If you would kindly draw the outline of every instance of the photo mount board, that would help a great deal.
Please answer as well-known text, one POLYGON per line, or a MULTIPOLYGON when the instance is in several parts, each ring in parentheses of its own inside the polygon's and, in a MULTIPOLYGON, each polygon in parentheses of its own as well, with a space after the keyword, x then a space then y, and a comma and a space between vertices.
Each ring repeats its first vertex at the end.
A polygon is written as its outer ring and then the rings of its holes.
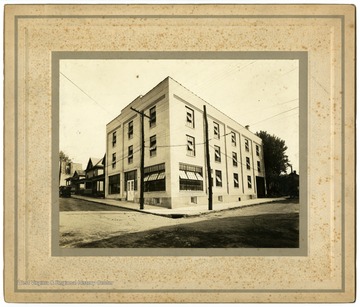
POLYGON ((355 178, 354 174, 355 122, 355 30, 355 7, 349 5, 74 5, 7 5, 5 9, 5 124, 4 203, 5 273, 4 277, 5 299, 10 302, 275 302, 350 302, 354 300, 355 252, 355 178), (300 140, 306 141, 306 151, 300 151, 300 169, 305 166, 306 176, 301 177, 301 194, 306 201, 306 252, 301 255, 221 255, 160 255, 155 248, 147 255, 95 255, 53 255, 53 220, 56 183, 54 176, 58 144, 54 130, 58 126, 54 101, 57 87, 53 85, 53 58, 63 52, 83 54, 98 52, 108 53, 143 52, 151 57, 151 53, 191 52, 230 53, 301 52, 307 54, 307 78, 306 107, 303 115, 305 131, 300 130, 300 140))

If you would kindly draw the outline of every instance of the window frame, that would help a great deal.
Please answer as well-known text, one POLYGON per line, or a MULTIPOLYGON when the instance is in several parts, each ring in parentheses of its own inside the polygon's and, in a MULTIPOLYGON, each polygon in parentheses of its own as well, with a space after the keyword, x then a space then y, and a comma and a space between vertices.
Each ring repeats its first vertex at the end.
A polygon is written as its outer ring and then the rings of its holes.
POLYGON ((249 174, 247 177, 248 187, 248 189, 252 189, 252 178, 249 174))
POLYGON ((256 145, 256 155, 259 156, 260 156, 260 146, 258 145, 256 145))
POLYGON ((112 169, 115 169, 116 167, 116 152, 112 154, 112 169))
POLYGON ((149 150, 150 157, 155 157, 157 154, 157 142, 156 135, 154 135, 150 137, 149 142, 150 143, 149 150), (155 139, 155 144, 152 145, 152 143, 155 139), (153 146, 154 146, 156 147, 152 149, 153 146))
POLYGON ((245 149, 248 153, 250 151, 249 140, 250 139, 245 138, 245 149))
POLYGON ((112 147, 115 147, 117 142, 117 131, 113 131, 112 136, 112 147))
POLYGON ((220 137, 220 127, 219 123, 218 123, 214 121, 213 122, 213 127, 214 139, 218 139, 219 141, 220 137), (217 129, 217 133, 216 131, 217 129))
POLYGON ((215 181, 216 187, 222 187, 222 171, 220 170, 215 170, 215 181), (218 176, 220 179, 220 181, 218 181, 218 176))
POLYGON ((128 164, 132 164, 133 162, 133 157, 134 153, 133 152, 133 145, 129 145, 131 146, 128 146, 128 164))
POLYGON ((258 173, 261 173, 261 162, 259 161, 257 161, 257 169, 258 173))
POLYGON ((186 135, 187 141, 187 147, 186 145, 187 152, 187 156, 191 156, 195 157, 196 155, 195 141, 195 137, 189 136, 191 135, 186 135), (189 151, 189 145, 192 145, 190 144, 192 143, 189 144, 189 141, 193 141, 192 142, 193 149, 192 150, 190 149, 189 151))
POLYGON ((221 150, 220 146, 214 145, 214 161, 220 163, 221 163, 221 150), (218 158, 217 156, 217 152, 219 156, 218 158))
POLYGON ((112 195, 113 194, 120 194, 121 190, 120 181, 120 174, 113 174, 115 175, 108 176, 109 185, 108 186, 108 194, 112 195), (111 178, 115 178, 116 176, 118 179, 118 183, 116 180, 115 184, 111 178), (113 187, 114 185, 118 185, 116 186, 117 190, 115 191, 113 191, 113 187))
POLYGON ((233 178, 234 188, 239 188, 239 174, 237 173, 233 173, 233 178), (237 184, 236 182, 237 179, 237 184))
POLYGON ((151 128, 156 126, 157 117, 156 106, 156 105, 152 107, 149 110, 149 118, 150 116, 149 123, 149 127, 151 128))
POLYGON ((186 126, 191 128, 195 128, 195 115, 194 110, 186 106, 185 105, 186 111, 186 126), (189 121, 188 116, 190 113, 191 121, 189 121))
POLYGON ((132 139, 134 134, 134 125, 133 120, 132 120, 128 122, 128 139, 132 139), (131 131, 130 129, 131 127, 131 131))
POLYGON ((236 147, 237 146, 236 137, 236 133, 233 131, 232 130, 230 134, 231 136, 231 140, 232 146, 236 147))
POLYGON ((251 170, 251 164, 250 157, 246 157, 246 166, 247 170, 251 170))
POLYGON ((238 167, 238 163, 237 154, 236 152, 232 152, 232 155, 233 167, 238 167))

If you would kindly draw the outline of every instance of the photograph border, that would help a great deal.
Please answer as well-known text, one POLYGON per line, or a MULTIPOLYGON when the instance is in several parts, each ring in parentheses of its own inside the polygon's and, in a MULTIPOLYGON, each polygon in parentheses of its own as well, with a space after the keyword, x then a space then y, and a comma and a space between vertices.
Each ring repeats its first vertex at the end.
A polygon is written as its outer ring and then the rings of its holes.
MULTIPOLYGON (((55 293, 74 292, 93 292, 97 293, 108 292, 145 293, 187 293, 191 294, 196 293, 257 293, 269 294, 294 293, 298 294, 301 293, 341 293, 345 295, 341 296, 338 296, 339 300, 335 299, 332 295, 327 298, 316 298, 310 299, 305 297, 305 301, 344 301, 349 302, 354 300, 354 284, 351 283, 353 274, 354 262, 348 262, 349 259, 354 261, 353 247, 349 249, 347 245, 346 247, 345 233, 351 233, 352 237, 354 236, 353 221, 349 216, 349 212, 355 212, 355 205, 353 202, 354 195, 348 195, 345 192, 352 188, 351 192, 354 194, 355 191, 352 180, 354 180, 354 174, 346 173, 345 169, 349 169, 348 170, 355 165, 352 149, 352 139, 350 139, 350 145, 348 137, 349 128, 354 134, 354 127, 345 127, 346 120, 347 118, 354 119, 354 102, 344 97, 352 97, 354 96, 352 84, 346 86, 345 79, 349 80, 353 82, 354 75, 349 74, 351 72, 346 72, 346 67, 354 68, 353 59, 346 57, 345 48, 349 43, 345 40, 345 36, 349 36, 353 40, 354 33, 354 29, 345 28, 345 15, 282 15, 275 15, 271 16, 267 15, 208 15, 180 15, 175 16, 179 18, 224 18, 224 16, 231 18, 279 18, 277 19, 286 18, 335 18, 340 20, 341 24, 341 89, 342 93, 341 98, 341 125, 342 123, 341 132, 341 198, 342 202, 341 207, 342 216, 341 227, 341 235, 343 236, 341 249, 342 251, 341 259, 342 267, 341 269, 342 275, 341 289, 271 289, 237 289, 182 289, 126 289, 102 290, 96 289, 92 290, 88 289, 70 290, 64 291, 63 289, 45 290, 32 290, 19 289, 17 283, 17 268, 16 261, 18 253, 17 248, 17 241, 13 242, 9 241, 12 236, 16 241, 18 237, 17 229, 18 230, 17 220, 18 212, 17 204, 18 200, 17 195, 18 191, 16 173, 17 175, 18 161, 18 151, 19 149, 17 140, 11 139, 18 134, 17 128, 18 114, 18 95, 17 91, 19 86, 17 72, 18 74, 18 48, 17 44, 18 38, 18 23, 20 19, 41 18, 68 18, 64 15, 41 15, 37 16, 33 15, 14 15, 14 32, 6 33, 5 41, 9 40, 9 35, 14 35, 14 39, 15 43, 14 48, 14 62, 13 73, 9 73, 9 69, 5 69, 5 90, 7 91, 5 94, 5 112, 4 116, 5 120, 5 161, 9 162, 14 161, 14 170, 12 175, 5 179, 4 193, 5 205, 5 213, 4 217, 5 221, 5 280, 5 291, 7 298, 11 301, 24 301, 22 297, 17 296, 15 293, 27 293, 36 294, 44 292, 55 293), (13 211, 14 209, 14 213, 10 213, 16 218, 12 222, 9 218, 9 211, 13 211), (10 78, 13 78, 13 89, 9 91, 10 78), (13 117, 15 121, 14 127, 9 127, 9 121, 10 123, 13 117), (8 200, 13 198, 14 200, 15 208, 9 208, 13 203, 8 200), (11 111, 10 104, 14 101, 14 114, 11 111), (15 275, 11 278, 9 278, 9 274, 12 270, 15 275), (14 190, 6 189, 14 183, 14 190), (15 260, 8 260, 14 252, 15 260), (351 93, 346 92, 346 88, 350 87, 352 89, 351 93), (10 233, 14 232, 9 239, 6 235, 6 233, 10 233), (350 168, 346 164, 350 159, 350 168), (11 279, 13 281, 13 285, 8 284, 11 279), (14 100, 10 98, 12 91, 14 100), (7 251, 6 247, 13 247, 7 251), (10 154, 14 154, 12 158, 10 158, 10 154), (346 221, 351 223, 346 224, 346 221)), ((52 75, 53 79, 52 90, 52 101, 57 101, 59 93, 55 90, 59 88, 56 84, 56 78, 58 78, 58 71, 56 71, 56 63, 64 53, 62 52, 53 52, 52 62, 53 66, 52 75)), ((174 18, 174 15, 148 15, 123 15, 124 18, 170 18, 168 17, 174 18)), ((127 297, 122 301, 166 301, 169 297, 160 300, 136 296, 131 298, 127 297)), ((107 15, 70 15, 69 18, 107 18, 107 15)), ((287 297, 287 300, 279 296, 271 300, 272 302, 279 301, 303 301, 299 298, 295 298, 295 296, 287 297)), ((58 152, 58 148, 56 148, 54 140, 57 132, 53 129, 52 133, 52 143, 53 141, 52 152, 53 157, 57 157, 58 152)), ((9 68, 10 63, 9 62, 12 55, 5 44, 5 67, 9 68)), ((53 255, 64 256, 64 254, 57 254, 59 251, 54 247, 53 243, 57 237, 53 237, 52 248, 51 250, 53 255)), ((53 185, 52 205, 54 205, 54 197, 58 195, 57 191, 57 187, 53 185)), ((53 164, 52 175, 56 174, 57 162, 54 158, 52 162, 53 164)), ((306 176, 302 176, 300 185, 304 187, 307 186, 306 176)), ((52 116, 56 115, 56 110, 57 106, 53 103, 51 105, 52 116)), ((299 129, 300 139, 305 138, 307 144, 307 134, 304 136, 301 129, 299 129)), ((12 168, 5 163, 4 168, 4 175, 12 168)), ((305 115, 306 120, 308 112, 301 111, 305 109, 300 108, 300 117, 305 115)), ((300 158, 300 173, 303 174, 302 170, 305 162, 300 158)), ((197 301, 192 295, 184 299, 186 301, 197 301)), ((32 296, 33 297, 24 296, 29 298, 25 300, 26 301, 34 301, 39 300, 32 296)), ((244 298, 244 300, 240 299, 240 301, 250 301, 253 302, 258 300, 256 298, 248 299, 244 298)), ((85 297, 78 296, 79 301, 89 301, 85 297)), ((121 15, 109 15, 110 18, 122 18, 121 15)), ((52 209, 51 212, 52 218, 59 213, 52 209)), ((300 92, 299 104, 301 107, 302 97, 301 99, 302 92, 300 92)), ((54 125, 58 124, 53 117, 52 126, 54 128, 54 125)), ((218 299, 214 299, 214 301, 225 301, 219 297, 218 299)), ((16 10, 17 5, 12 5, 11 8, 16 10)), ((151 253, 145 256, 159 256, 151 253)), ((58 297, 54 297, 55 301, 61 301, 58 297)), ((131 253, 129 254, 124 254, 122 256, 135 255, 131 253)), ((301 189, 300 193, 305 193, 305 189, 301 189)), ((8 12, 7 17, 9 18, 13 18, 8 12)), ((144 52, 150 56, 152 52, 144 52)), ((305 159, 306 170, 307 168, 307 159, 305 159)), ((306 88, 306 102, 307 100, 307 86, 306 88)), ((345 7, 349 8, 350 6, 337 6, 340 7, 345 7)), ((106 301, 113 301, 113 299, 103 300, 106 301)), ((164 254, 163 256, 169 256, 169 254, 164 254)), ((298 69, 302 69, 301 64, 298 69)), ((78 300, 73 298, 71 301, 78 300)), ((224 256, 223 254, 215 256, 224 256)), ((249 255, 240 255, 244 257, 249 255)), ((51 297, 49 301, 53 301, 51 297)), ((354 53, 354 50, 349 51, 354 53)), ((307 56, 306 52, 303 53, 307 56)), ((300 125, 303 124, 302 120, 300 125)), ((156 52, 157 54, 162 52, 156 52)), ((305 229, 307 230, 307 225, 305 229)))
MULTIPOLYGON (((59 74, 59 64, 61 60, 137 60, 141 59, 148 60, 255 60, 299 60, 299 106, 300 110, 299 119, 299 141, 302 154, 307 152, 307 117, 308 71, 307 67, 308 55, 307 51, 291 52, 195 52, 58 52, 54 51, 52 55, 52 105, 53 133, 52 138, 54 142, 52 156, 56 157, 60 149, 55 145, 59 143, 59 74)), ((299 235, 299 248, 171 248, 63 248, 59 247, 59 199, 57 195, 57 186, 53 185, 52 216, 52 256, 260 256, 307 256, 307 208, 308 204, 307 195, 307 163, 306 154, 299 155, 300 175, 300 188, 299 235)), ((53 181, 58 175, 58 161, 53 158, 53 181)))

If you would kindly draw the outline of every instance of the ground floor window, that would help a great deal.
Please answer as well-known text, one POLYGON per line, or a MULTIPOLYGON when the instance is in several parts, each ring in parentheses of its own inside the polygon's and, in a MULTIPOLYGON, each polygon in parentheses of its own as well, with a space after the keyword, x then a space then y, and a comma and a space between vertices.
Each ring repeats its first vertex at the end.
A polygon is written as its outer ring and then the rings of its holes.
POLYGON ((119 194, 120 192, 120 174, 116 174, 118 175, 109 176, 109 194, 119 194))
POLYGON ((181 163, 179 165, 179 180, 180 190, 196 190, 203 191, 203 172, 202 167, 181 163))
POLYGON ((166 184, 165 167, 165 163, 161 163, 163 164, 159 164, 147 167, 144 168, 144 191, 146 192, 159 191, 166 191, 166 184))

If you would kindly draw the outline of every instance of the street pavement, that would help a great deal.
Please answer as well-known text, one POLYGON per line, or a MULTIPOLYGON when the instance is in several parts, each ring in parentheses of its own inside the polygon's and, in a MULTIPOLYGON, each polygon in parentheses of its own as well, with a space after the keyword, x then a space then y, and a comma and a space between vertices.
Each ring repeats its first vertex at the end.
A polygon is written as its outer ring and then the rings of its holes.
POLYGON ((113 207, 115 211, 106 211, 111 207, 84 200, 66 199, 60 198, 60 208, 68 208, 79 202, 73 209, 78 210, 85 210, 87 205, 96 205, 100 211, 60 211, 60 247, 67 247, 205 247, 248 247, 252 244, 257 247, 270 245, 274 247, 292 247, 297 244, 298 236, 298 228, 299 204, 295 201, 286 200, 258 205, 250 205, 223 211, 215 210, 210 214, 192 215, 182 218, 175 219, 155 214, 146 214, 133 210, 116 211, 118 207, 113 207), (289 234, 293 234, 290 239, 286 239, 289 234), (147 238, 145 243, 142 238, 147 238))

